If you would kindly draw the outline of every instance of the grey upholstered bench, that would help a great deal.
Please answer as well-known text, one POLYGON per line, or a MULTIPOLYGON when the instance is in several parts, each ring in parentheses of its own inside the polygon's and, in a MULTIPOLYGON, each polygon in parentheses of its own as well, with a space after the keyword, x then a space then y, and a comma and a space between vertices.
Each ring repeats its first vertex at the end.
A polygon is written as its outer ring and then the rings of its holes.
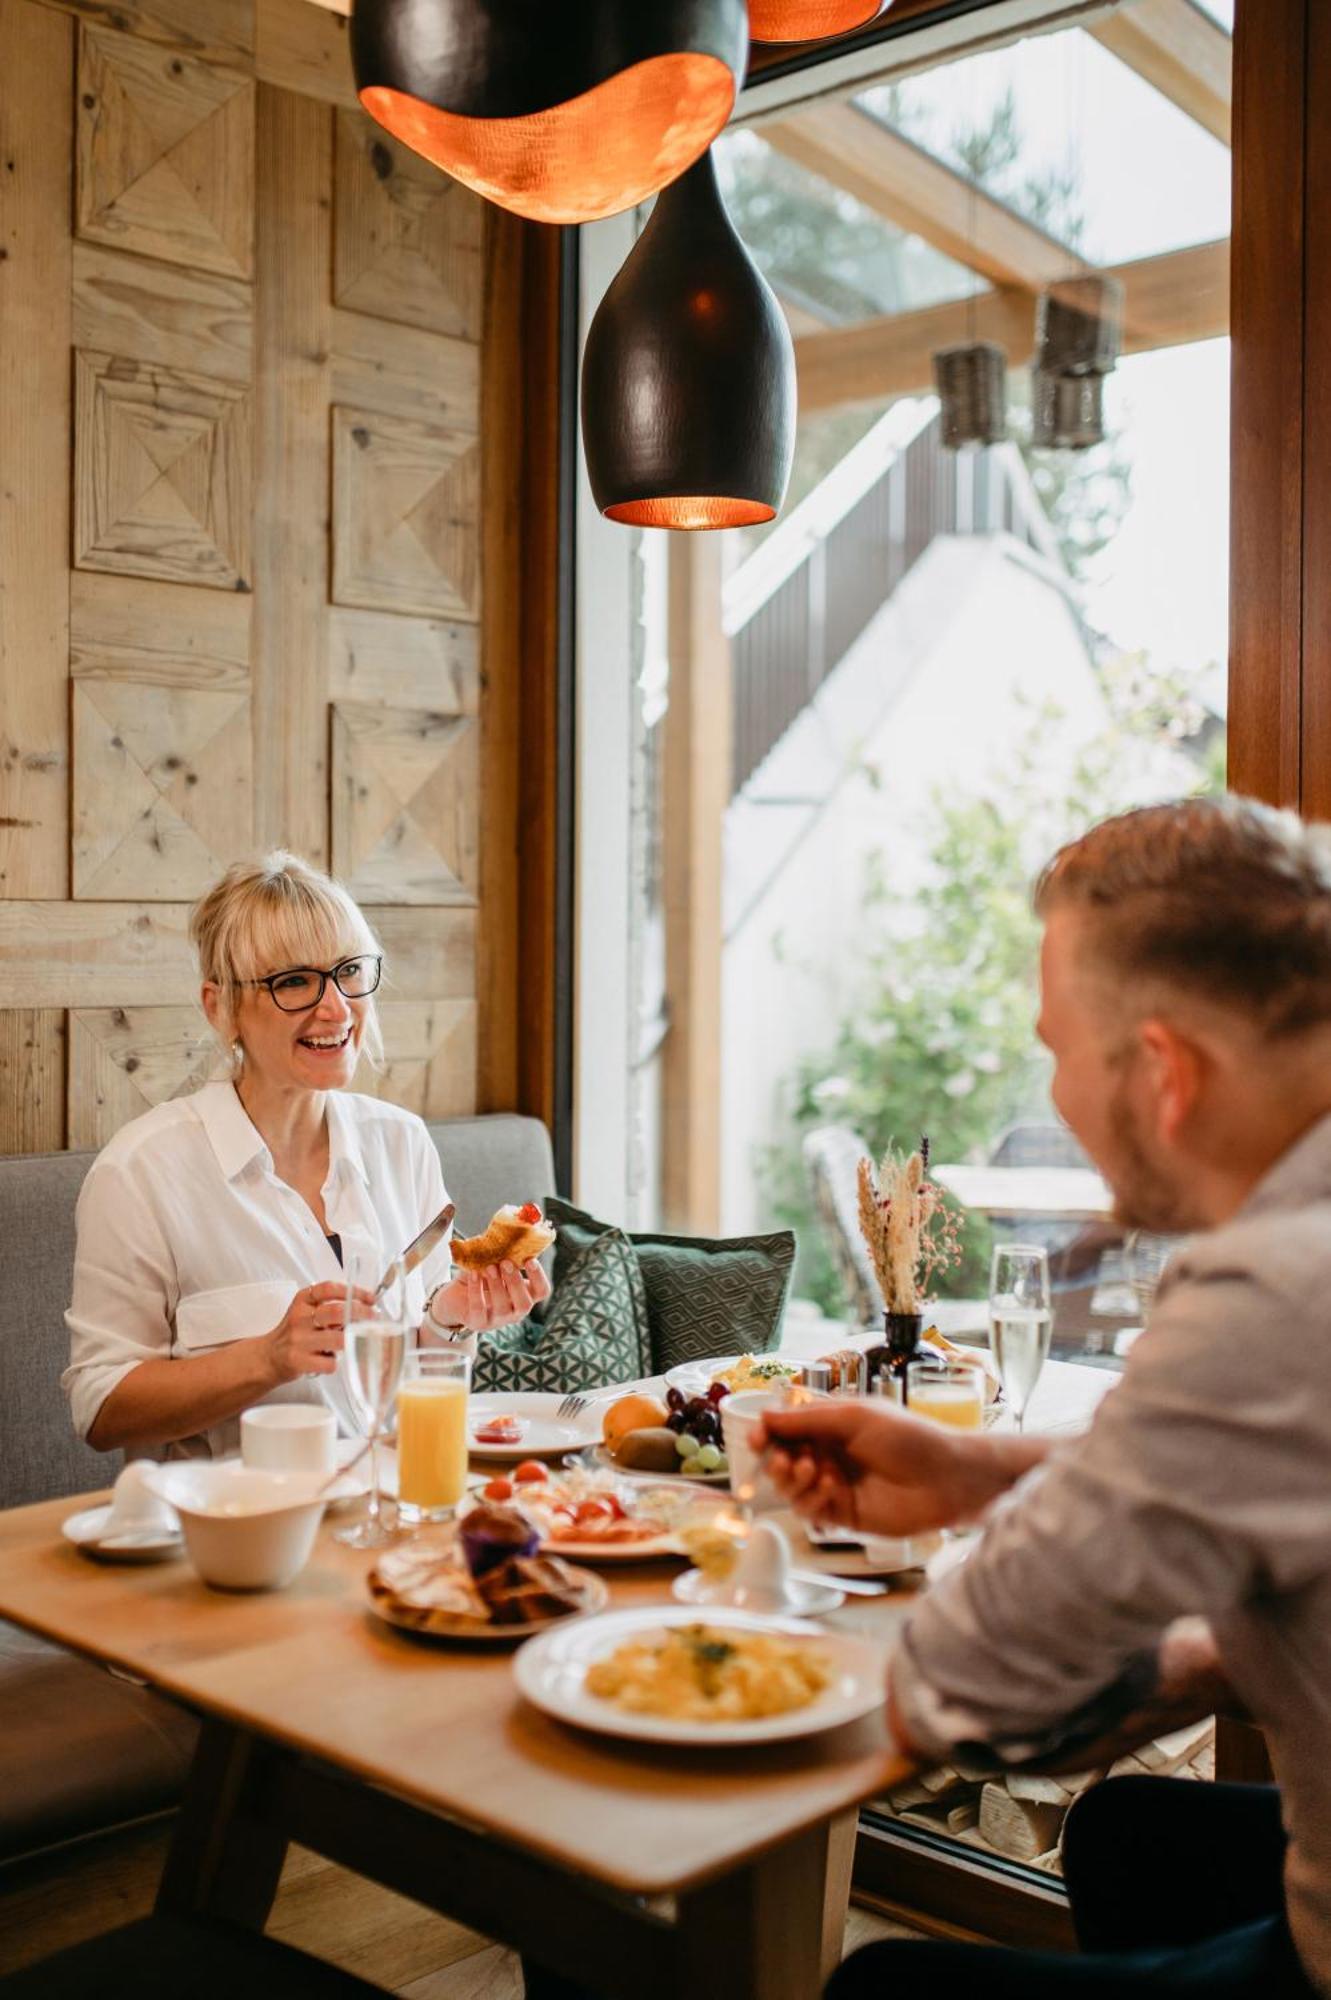
MULTIPOLYGON (((5 1783, 0 1788, 0 1864, 168 1808, 176 1801, 193 1748, 195 1721, 175 1704, 0 1621, 0 1740, 5 1746, 5 1783)), ((68 1353, 63 1313, 70 1297, 76 1200, 92 1154, 68 1153, 0 1159, 0 1507, 11 1507, 107 1486, 119 1471, 120 1454, 99 1454, 75 1438, 58 1381, 68 1353)), ((477 1232, 504 1201, 542 1200, 555 1189, 549 1136, 539 1120, 502 1114, 446 1121, 432 1126, 461 1233, 477 1232)))

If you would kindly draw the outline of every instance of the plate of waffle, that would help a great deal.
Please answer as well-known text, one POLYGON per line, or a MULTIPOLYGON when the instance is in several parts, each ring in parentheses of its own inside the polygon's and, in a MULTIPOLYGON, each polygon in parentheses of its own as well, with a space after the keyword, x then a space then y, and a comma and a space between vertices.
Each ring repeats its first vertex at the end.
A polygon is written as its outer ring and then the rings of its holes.
POLYGON ((494 1548, 484 1565, 471 1560, 459 1529, 451 1525, 436 1532, 422 1534, 383 1552, 369 1574, 368 1585, 373 1612, 390 1625, 424 1636, 462 1642, 515 1643, 560 1621, 606 1608, 609 1593, 603 1580, 592 1572, 522 1545, 494 1548))

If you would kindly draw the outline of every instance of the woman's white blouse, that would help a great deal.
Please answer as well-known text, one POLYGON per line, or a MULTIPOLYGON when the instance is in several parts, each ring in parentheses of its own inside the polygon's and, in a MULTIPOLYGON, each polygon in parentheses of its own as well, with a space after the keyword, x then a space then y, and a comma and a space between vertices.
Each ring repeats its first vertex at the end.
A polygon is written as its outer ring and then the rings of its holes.
MULTIPOLYGON (((343 1276, 337 1257, 305 1200, 276 1175, 268 1147, 227 1080, 157 1107, 118 1131, 92 1165, 78 1200, 73 1296, 67 1315, 72 1359, 62 1378, 77 1431, 86 1437, 106 1396, 141 1362, 189 1355, 275 1329, 300 1287, 343 1276)), ((322 1195, 328 1229, 340 1236, 347 1267, 363 1256, 379 1274, 447 1201, 438 1154, 423 1121, 410 1112, 365 1096, 332 1091, 327 1095, 330 1157, 322 1195)), ((355 1428, 341 1375, 305 1378, 276 1391, 268 1400, 328 1401, 345 1433, 355 1428)), ((445 1243, 411 1276, 407 1304, 417 1324, 429 1294, 450 1275, 449 1247, 445 1243)), ((172 1454, 213 1455, 236 1448, 240 1423, 235 1419, 171 1447, 172 1454)))

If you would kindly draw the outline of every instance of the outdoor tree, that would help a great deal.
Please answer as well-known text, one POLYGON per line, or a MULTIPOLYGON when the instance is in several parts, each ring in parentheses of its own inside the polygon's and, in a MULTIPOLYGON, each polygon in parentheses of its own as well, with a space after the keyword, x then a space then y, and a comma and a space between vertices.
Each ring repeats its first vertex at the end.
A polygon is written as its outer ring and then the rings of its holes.
MULTIPOLYGON (((1129 655, 1102 664, 1106 725, 1054 774, 1046 755, 1061 721, 1053 709, 1031 715, 1024 738, 985 784, 963 799, 936 794, 922 857, 894 868, 891 850, 872 856, 866 868, 860 929, 864 974, 859 1000, 827 1042, 800 1062, 786 1087, 789 1139, 759 1163, 772 1206, 799 1238, 798 1291, 835 1317, 847 1304, 827 1249, 812 1228, 801 1144, 819 1124, 847 1124, 874 1156, 927 1130, 937 1159, 987 1158, 1003 1131, 1021 1120, 1053 1124, 1048 1060, 1035 1035, 1039 926, 1029 898, 1033 877, 1058 846, 1110 812, 1143 797, 1221 789, 1208 721, 1185 676, 1149 675, 1141 655, 1129 655)), ((971 1216, 962 1235, 962 1261, 946 1275, 946 1296, 984 1296, 992 1232, 971 1216)))

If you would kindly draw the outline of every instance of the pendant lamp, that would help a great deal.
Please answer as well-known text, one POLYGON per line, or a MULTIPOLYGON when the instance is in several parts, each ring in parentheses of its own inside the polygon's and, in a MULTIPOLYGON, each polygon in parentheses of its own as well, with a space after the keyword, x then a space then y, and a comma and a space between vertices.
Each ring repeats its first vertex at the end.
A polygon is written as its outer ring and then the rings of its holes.
POLYGON ((583 223, 636 205, 672 180, 707 148, 730 116, 748 53, 745 0, 356 0, 351 26, 352 61, 360 104, 393 136, 488 199, 525 217, 548 223, 583 223))
POLYGON ((1036 366, 1031 372, 1032 418, 1031 444, 1036 448, 1082 450, 1104 442, 1103 376, 1098 374, 1051 374, 1036 366))
POLYGON ((754 42, 783 43, 818 40, 850 32, 872 22, 892 0, 749 0, 750 34, 754 42))
POLYGON ((587 468, 597 505, 609 519, 629 524, 678 529, 712 529, 765 523, 774 516, 784 497, 794 449, 796 390, 793 343, 782 311, 726 213, 710 151, 659 196, 652 217, 593 317, 586 342, 582 379, 582 425, 587 468))
POLYGON ((1059 281, 1043 292, 1037 300, 1036 317, 1037 365, 1052 374, 1102 376, 1114 370, 1121 348, 1124 293, 1122 282, 1107 273, 1090 273, 1059 281))
POLYGON ((945 448, 956 450, 969 445, 985 446, 1003 442, 1007 435, 1006 384, 1006 353, 994 343, 977 341, 937 350, 931 360, 939 399, 941 441, 945 448))

